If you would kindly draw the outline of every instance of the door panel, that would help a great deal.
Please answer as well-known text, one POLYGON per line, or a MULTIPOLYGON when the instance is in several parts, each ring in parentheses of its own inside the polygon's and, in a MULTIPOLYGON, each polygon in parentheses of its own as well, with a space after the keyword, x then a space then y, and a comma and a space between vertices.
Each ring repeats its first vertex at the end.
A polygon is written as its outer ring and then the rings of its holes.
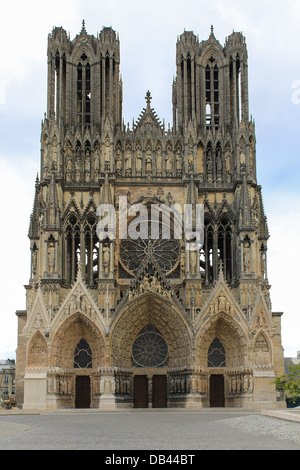
POLYGON ((148 408, 148 380, 147 376, 140 375, 136 375, 134 378, 134 408, 148 408))
POLYGON ((153 376, 152 385, 152 407, 155 408, 166 408, 167 406, 167 377, 163 375, 155 375, 157 376, 153 376))
POLYGON ((224 407, 225 405, 224 384, 224 376, 222 375, 211 375, 210 380, 210 407, 224 407))
POLYGON ((90 408, 90 377, 88 376, 77 376, 76 379, 76 391, 75 404, 75 408, 90 408))

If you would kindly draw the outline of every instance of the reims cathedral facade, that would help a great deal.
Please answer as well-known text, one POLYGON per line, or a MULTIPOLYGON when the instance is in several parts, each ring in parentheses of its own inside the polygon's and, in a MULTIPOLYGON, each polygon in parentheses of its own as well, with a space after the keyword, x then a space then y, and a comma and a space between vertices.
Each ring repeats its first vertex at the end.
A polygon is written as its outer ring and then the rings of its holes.
POLYGON ((83 22, 81 32, 72 40, 62 27, 55 27, 48 38, 48 91, 47 111, 41 125, 41 167, 35 186, 35 195, 29 230, 31 261, 30 279, 26 289, 26 311, 18 311, 18 337, 16 383, 18 404, 25 409, 53 410, 63 408, 178 407, 213 407, 218 406, 256 408, 284 406, 275 392, 274 377, 283 373, 283 350, 281 342, 281 313, 272 312, 267 271, 267 246, 269 235, 260 186, 257 181, 255 124, 249 115, 248 92, 248 57, 245 39, 241 33, 233 32, 221 47, 212 28, 208 39, 200 42, 193 32, 186 31, 178 38, 176 46, 176 72, 172 87, 173 124, 166 127, 153 109, 151 93, 146 91, 145 104, 138 118, 130 125, 124 125, 122 110, 123 94, 120 73, 120 45, 118 35, 111 27, 105 27, 96 36, 88 34, 83 22), (170 208, 170 237, 162 237, 165 222, 159 217, 157 237, 120 237, 118 221, 125 215, 121 200, 126 201, 128 222, 136 222, 137 231, 143 224, 140 215, 149 213, 153 205, 170 208), (174 229, 176 216, 174 206, 183 210, 186 205, 203 208, 203 244, 191 245, 186 236, 176 238, 174 229), (106 204, 115 209, 116 237, 99 237, 97 228, 99 223, 98 208, 106 204), (138 205, 144 209, 138 215, 128 209, 138 205))

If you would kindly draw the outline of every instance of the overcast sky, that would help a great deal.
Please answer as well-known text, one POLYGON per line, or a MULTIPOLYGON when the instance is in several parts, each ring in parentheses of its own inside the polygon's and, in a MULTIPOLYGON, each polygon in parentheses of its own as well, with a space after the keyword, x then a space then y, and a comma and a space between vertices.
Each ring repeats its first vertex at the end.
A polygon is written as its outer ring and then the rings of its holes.
POLYGON ((300 171, 299 133, 300 127, 300 4, 299 0, 164 0, 84 0, 53 0, 49 2, 29 0, 15 0, 1 5, 0 14, 1 19, 0 38, 1 49, 0 74, 0 121, 1 229, 0 236, 1 258, 0 281, 1 306, 0 315, 0 359, 14 357, 17 343, 17 319, 14 311, 25 309, 25 291, 23 286, 28 283, 30 266, 29 240, 27 236, 33 201, 35 177, 39 170, 41 121, 46 110, 47 50, 47 37, 54 26, 63 26, 73 39, 81 30, 81 21, 85 18, 87 33, 96 35, 104 26, 111 26, 120 34, 124 102, 123 106, 125 123, 137 118, 145 103, 145 94, 148 89, 152 92, 152 104, 161 120, 172 123, 171 89, 175 68, 176 39, 185 30, 193 30, 200 40, 206 40, 213 24, 216 38, 224 45, 225 39, 233 30, 242 32, 246 37, 249 59, 250 112, 256 123, 258 182, 262 185, 265 208, 271 234, 268 253, 268 275, 270 283, 273 311, 282 311, 282 333, 285 356, 295 356, 300 347, 300 310, 298 300, 298 273, 300 265, 299 245, 300 221, 300 171))

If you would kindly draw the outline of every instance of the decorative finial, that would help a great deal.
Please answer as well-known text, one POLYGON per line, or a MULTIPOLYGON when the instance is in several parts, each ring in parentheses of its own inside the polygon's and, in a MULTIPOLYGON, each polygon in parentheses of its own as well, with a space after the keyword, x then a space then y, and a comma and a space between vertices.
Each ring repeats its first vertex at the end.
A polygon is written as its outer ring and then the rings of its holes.
POLYGON ((82 23, 82 28, 81 32, 86 32, 85 24, 85 20, 83 18, 82 23))
POLYGON ((150 106, 152 98, 151 95, 150 91, 148 90, 146 94, 146 97, 145 97, 147 105, 150 106))
POLYGON ((214 27, 215 26, 211 25, 211 35, 214 35, 214 27))

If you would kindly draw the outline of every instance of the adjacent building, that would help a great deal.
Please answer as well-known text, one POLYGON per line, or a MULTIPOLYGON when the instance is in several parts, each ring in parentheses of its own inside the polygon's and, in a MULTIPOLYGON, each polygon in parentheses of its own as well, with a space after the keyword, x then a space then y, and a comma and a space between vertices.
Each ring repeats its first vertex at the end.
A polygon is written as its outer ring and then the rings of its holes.
POLYGON ((4 406, 9 403, 15 403, 15 360, 0 360, 0 393, 1 403, 0 405, 4 406))

